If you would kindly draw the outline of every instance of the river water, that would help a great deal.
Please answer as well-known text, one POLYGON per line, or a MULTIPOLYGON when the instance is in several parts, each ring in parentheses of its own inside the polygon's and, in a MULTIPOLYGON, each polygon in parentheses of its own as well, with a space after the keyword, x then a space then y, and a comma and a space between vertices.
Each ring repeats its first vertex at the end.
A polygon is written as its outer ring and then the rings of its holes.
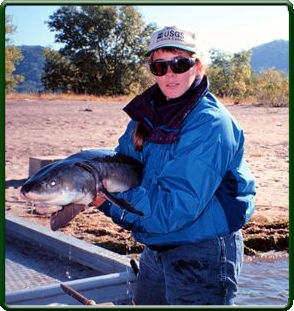
MULTIPOLYGON (((235 304, 239 306, 286 306, 288 302, 289 292, 289 257, 287 253, 281 252, 279 253, 268 253, 261 257, 245 257, 242 272, 239 281, 239 291, 236 299, 235 304)), ((29 247, 17 249, 15 244, 10 243, 6 243, 5 273, 6 281, 6 291, 18 290, 32 286, 42 285, 41 281, 45 284, 54 282, 67 281, 64 270, 68 271, 69 266, 63 262, 56 264, 55 256, 51 255, 45 263, 43 263, 46 256, 45 252, 40 253, 39 249, 32 255, 33 248, 29 247), (37 261, 37 254, 41 254, 41 259, 37 261)), ((70 267, 71 276, 73 279, 93 276, 97 276, 97 271, 91 271, 85 267, 80 267, 76 264, 72 263, 70 267)), ((129 291, 129 285, 127 285, 127 291, 129 291)))
POLYGON ((250 306, 256 305, 261 306, 284 306, 288 304, 289 292, 289 259, 288 254, 280 253, 277 259, 260 259, 249 262, 245 261, 239 281, 239 292, 235 301, 235 305, 250 306))

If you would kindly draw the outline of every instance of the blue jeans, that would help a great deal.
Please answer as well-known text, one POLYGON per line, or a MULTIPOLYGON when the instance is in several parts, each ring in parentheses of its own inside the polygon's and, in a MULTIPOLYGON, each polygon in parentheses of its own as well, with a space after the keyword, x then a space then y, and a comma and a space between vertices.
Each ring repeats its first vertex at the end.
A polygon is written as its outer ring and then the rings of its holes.
POLYGON ((134 303, 138 305, 233 305, 237 290, 237 283, 243 261, 243 239, 241 231, 193 244, 178 246, 174 248, 165 250, 153 250, 146 246, 140 260, 140 269, 138 274, 134 296, 134 303))

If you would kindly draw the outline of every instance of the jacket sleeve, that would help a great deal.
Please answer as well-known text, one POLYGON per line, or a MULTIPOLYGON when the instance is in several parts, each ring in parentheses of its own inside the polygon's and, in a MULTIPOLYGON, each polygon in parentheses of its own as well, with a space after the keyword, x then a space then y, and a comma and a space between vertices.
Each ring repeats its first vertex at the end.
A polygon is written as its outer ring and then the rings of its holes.
POLYGON ((116 152, 121 153, 127 156, 134 158, 139 161, 142 162, 142 153, 136 150, 133 141, 133 134, 136 126, 136 122, 132 120, 131 120, 127 126, 125 133, 119 138, 119 143, 117 147, 115 149, 116 152))
MULTIPOLYGON (((216 118, 209 114, 204 113, 197 122, 191 122, 182 128, 181 137, 177 144, 174 157, 164 165, 161 172, 147 188, 140 186, 118 194, 119 197, 128 201, 137 209, 144 213, 143 217, 125 211, 107 202, 100 208, 115 222, 125 228, 134 231, 161 234, 179 230, 197 219, 212 198, 231 162, 238 147, 238 140, 240 141, 241 131, 235 129, 232 121, 228 118, 216 118)), ((125 138, 120 141, 123 142, 125 138)))

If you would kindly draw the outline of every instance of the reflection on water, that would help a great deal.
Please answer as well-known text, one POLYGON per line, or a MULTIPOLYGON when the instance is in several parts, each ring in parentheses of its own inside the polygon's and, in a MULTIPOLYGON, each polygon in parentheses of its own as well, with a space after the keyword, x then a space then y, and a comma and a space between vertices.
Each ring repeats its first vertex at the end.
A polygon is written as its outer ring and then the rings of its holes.
POLYGON ((289 290, 289 260, 287 254, 285 254, 276 260, 260 260, 253 262, 244 263, 242 272, 239 281, 239 292, 235 302, 238 305, 277 305, 284 306, 288 304, 289 290))

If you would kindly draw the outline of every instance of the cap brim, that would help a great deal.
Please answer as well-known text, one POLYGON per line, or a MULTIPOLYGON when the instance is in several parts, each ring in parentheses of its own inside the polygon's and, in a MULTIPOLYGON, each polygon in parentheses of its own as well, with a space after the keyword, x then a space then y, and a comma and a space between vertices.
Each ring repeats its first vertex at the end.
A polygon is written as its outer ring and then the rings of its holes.
POLYGON ((148 51, 145 55, 147 57, 148 55, 149 57, 151 53, 156 50, 167 47, 172 47, 180 49, 186 51, 194 53, 196 53, 195 49, 183 46, 184 45, 174 44, 164 44, 159 46, 158 46, 148 51))

